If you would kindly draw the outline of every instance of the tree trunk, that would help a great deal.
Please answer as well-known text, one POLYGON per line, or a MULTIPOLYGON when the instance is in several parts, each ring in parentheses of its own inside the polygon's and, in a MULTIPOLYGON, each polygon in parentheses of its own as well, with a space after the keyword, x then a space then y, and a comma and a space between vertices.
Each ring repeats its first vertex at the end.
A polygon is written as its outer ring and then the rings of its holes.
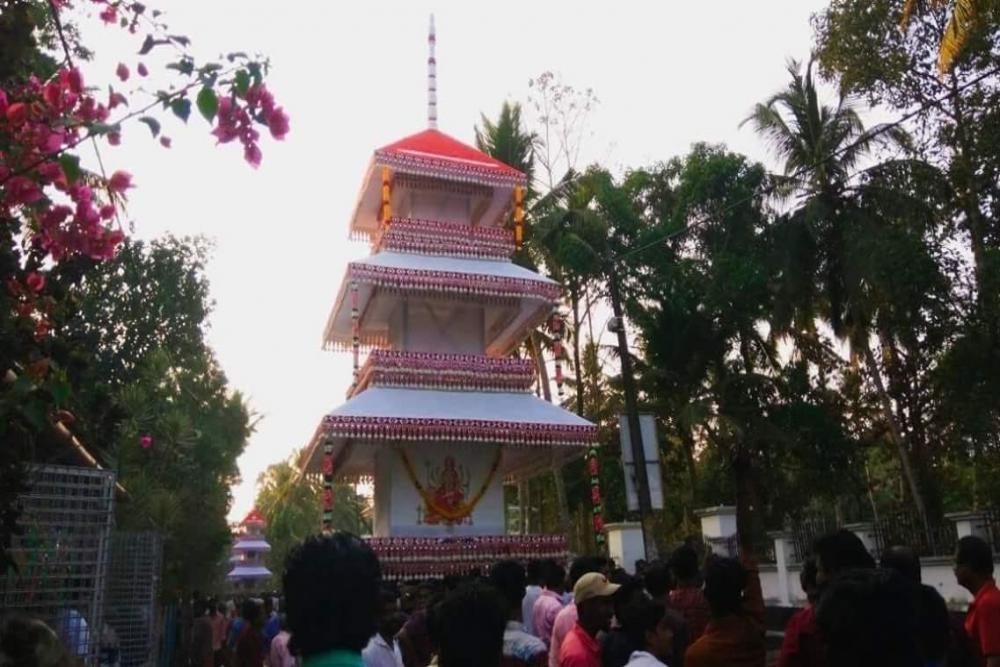
POLYGON ((899 424, 893 409, 891 400, 885 387, 878 364, 872 351, 870 342, 866 338, 863 348, 863 353, 878 394, 882 409, 883 415, 887 422, 890 430, 890 435, 897 452, 907 485, 928 539, 932 539, 925 503, 914 473, 908 452, 905 446, 899 424))
POLYGON ((533 331, 529 337, 531 353, 536 365, 536 369, 543 398, 548 402, 552 402, 551 390, 549 378, 546 365, 541 350, 539 339, 537 332, 533 331))
MULTIPOLYGON (((564 482, 562 478, 562 467, 556 467, 553 471, 553 480, 555 485, 559 524, 562 534, 568 534, 570 520, 564 482)), ((530 342, 534 359, 536 364, 543 395, 546 401, 552 402, 551 388, 546 366, 542 354, 537 332, 532 332, 530 336, 530 342)))

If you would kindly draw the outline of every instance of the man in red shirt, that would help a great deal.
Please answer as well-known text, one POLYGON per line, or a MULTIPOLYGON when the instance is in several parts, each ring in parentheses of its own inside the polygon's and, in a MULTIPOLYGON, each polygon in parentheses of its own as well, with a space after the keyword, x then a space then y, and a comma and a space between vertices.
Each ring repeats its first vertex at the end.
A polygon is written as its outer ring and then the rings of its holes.
POLYGON ((598 633, 609 631, 614 609, 612 595, 619 589, 618 585, 609 583, 606 576, 596 571, 584 575, 579 579, 574 587, 573 593, 578 615, 577 622, 564 639, 560 648, 559 667, 601 667, 600 645, 597 640, 598 633))
POLYGON ((682 614, 687 624, 689 633, 689 641, 693 642, 701 636, 710 619, 710 609, 703 592, 698 563, 698 555, 690 545, 682 545, 672 555, 669 561, 669 566, 677 585, 669 594, 669 604, 682 614))
POLYGON ((988 543, 976 536, 965 536, 958 541, 954 570, 958 583, 969 591, 975 597, 969 607, 965 621, 965 631, 970 641, 981 657, 980 664, 984 667, 1000 667, 1000 592, 993 577, 994 565, 992 552, 988 543))

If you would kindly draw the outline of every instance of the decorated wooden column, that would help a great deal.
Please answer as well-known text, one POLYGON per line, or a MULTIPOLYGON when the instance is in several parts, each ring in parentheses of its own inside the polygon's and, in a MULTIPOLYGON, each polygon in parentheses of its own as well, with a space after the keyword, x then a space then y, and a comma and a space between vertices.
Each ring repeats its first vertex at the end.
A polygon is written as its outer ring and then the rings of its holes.
POLYGON ((352 389, 356 387, 359 379, 360 369, 360 330, 359 326, 360 314, 358 303, 358 283, 353 280, 350 285, 352 338, 353 374, 352 389))
POLYGON ((552 316, 551 327, 553 334, 553 350, 555 373, 555 379, 557 390, 557 395, 561 402, 564 396, 564 378, 562 366, 563 346, 562 339, 563 341, 564 324, 560 315, 556 314, 552 316))
POLYGON ((323 507, 322 524, 324 533, 328 533, 332 531, 333 492, 333 476, 334 472, 333 455, 333 442, 331 438, 327 437, 323 439, 322 478, 322 501, 323 507))

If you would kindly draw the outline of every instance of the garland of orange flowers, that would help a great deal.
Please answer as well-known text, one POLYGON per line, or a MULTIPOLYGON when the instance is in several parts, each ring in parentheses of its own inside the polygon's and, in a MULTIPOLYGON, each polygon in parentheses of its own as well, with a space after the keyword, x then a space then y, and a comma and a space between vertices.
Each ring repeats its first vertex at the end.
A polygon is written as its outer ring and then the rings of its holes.
POLYGON ((502 450, 499 446, 496 451, 496 455, 482 486, 469 502, 461 503, 455 510, 439 506, 432 493, 427 490, 420 481, 412 464, 404 449, 400 447, 398 451, 409 479, 423 500, 427 508, 450 523, 457 523, 470 515, 487 492, 498 471, 502 456, 502 450))

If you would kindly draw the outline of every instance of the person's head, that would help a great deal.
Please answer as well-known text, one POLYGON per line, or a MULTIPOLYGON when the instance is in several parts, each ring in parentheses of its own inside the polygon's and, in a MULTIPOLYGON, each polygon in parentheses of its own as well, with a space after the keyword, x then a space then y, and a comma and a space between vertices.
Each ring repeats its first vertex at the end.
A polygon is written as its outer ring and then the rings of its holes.
POLYGON ((813 546, 813 554, 816 560, 817 570, 817 583, 821 588, 834 578, 843 572, 855 569, 875 569, 875 561, 864 545, 860 538, 854 533, 845 529, 841 529, 822 536, 816 540, 813 546))
POLYGON ((698 554, 691 546, 686 544, 677 548, 671 556, 669 562, 669 566, 678 583, 687 586, 694 585, 697 581, 699 573, 698 554))
POLYGON ((10 614, 0 618, 0 665, 28 665, 40 667, 69 667, 73 662, 69 653, 54 631, 42 621, 19 614, 10 614))
POLYGON ((611 582, 619 584, 618 590, 613 594, 612 599, 614 616, 618 621, 620 625, 624 626, 625 620, 633 614, 642 600, 646 599, 646 594, 640 581, 636 578, 630 578, 623 582, 611 582))
POLYGON ((537 559, 533 559, 528 561, 526 568, 526 573, 527 585, 540 585, 541 575, 541 561, 537 559))
POLYGON ((383 586, 380 592, 380 601, 378 623, 378 634, 390 644, 397 633, 398 633, 405 621, 405 616, 399 611, 398 596, 395 590, 385 586, 383 586))
POLYGON ((194 618, 198 618, 207 615, 210 606, 207 600, 199 599, 195 599, 192 605, 192 609, 194 618))
POLYGON ((818 598, 819 594, 819 590, 817 584, 817 569, 815 559, 810 557, 803 562, 800 574, 800 585, 807 598, 809 603, 814 604, 818 598))
POLYGON ((882 569, 895 571, 913 583, 919 584, 921 580, 921 566, 919 558, 915 550, 906 546, 893 546, 884 551, 880 560, 880 565, 882 569))
POLYGON ((743 592, 747 584, 747 572, 736 559, 716 556, 711 556, 706 562, 704 592, 705 597, 713 617, 717 618, 740 613, 743 609, 743 592))
POLYGON ((633 647, 647 652, 664 662, 672 658, 674 645, 674 636, 678 629, 677 625, 678 621, 676 616, 667 613, 667 609, 664 603, 658 600, 652 600, 640 598, 632 612, 624 619, 623 628, 633 647))
POLYGON ((980 537, 970 535, 959 539, 956 550, 954 572, 958 583, 974 594, 978 591, 985 582, 993 576, 994 567, 992 550, 989 544, 980 537))
POLYGON ((647 565, 644 572, 643 578, 646 589, 652 598, 659 600, 665 599, 671 587, 671 577, 669 568, 665 562, 661 560, 655 560, 647 565))
POLYGON ((260 607, 255 600, 248 598, 241 605, 240 615, 247 623, 254 624, 260 615, 260 607))
POLYGON ((842 572, 828 585, 818 604, 816 614, 817 622, 827 647, 828 663, 832 665, 850 665, 854 667, 909 667, 922 664, 918 642, 919 630, 913 584, 893 570, 854 569, 842 572))
POLYGON ((310 537, 293 549, 287 558, 283 575, 284 594, 293 650, 306 657, 336 649, 358 652, 365 646, 377 628, 381 576, 379 563, 373 551, 356 536, 341 532, 330 535, 310 537))
POLYGON ((583 628, 594 637, 600 631, 609 631, 614 609, 612 596, 620 589, 618 585, 610 583, 604 574, 597 572, 591 572, 582 576, 576 583, 573 590, 574 600, 577 609, 578 621, 583 628))
POLYGON ((525 593, 527 577, 524 567, 512 560, 506 560, 498 563, 493 566, 490 572, 489 583, 498 591, 504 604, 506 618, 512 620, 520 620, 521 614, 521 604, 525 593))
POLYGON ((601 561, 595 557, 587 556, 581 556, 573 560, 570 565, 568 576, 568 584, 569 590, 573 590, 577 582, 584 575, 591 572, 601 572, 601 561))
POLYGON ((564 590, 566 578, 566 574, 563 567, 553 560, 547 560, 542 562, 542 573, 541 577, 542 585, 547 589, 555 592, 560 593, 564 590))
POLYGON ((438 648, 438 664, 442 667, 467 667, 473 665, 485 667, 499 667, 502 658, 503 640, 506 619, 500 596, 493 588, 478 581, 464 583, 448 594, 436 609, 434 625, 438 630, 434 632, 438 648))

